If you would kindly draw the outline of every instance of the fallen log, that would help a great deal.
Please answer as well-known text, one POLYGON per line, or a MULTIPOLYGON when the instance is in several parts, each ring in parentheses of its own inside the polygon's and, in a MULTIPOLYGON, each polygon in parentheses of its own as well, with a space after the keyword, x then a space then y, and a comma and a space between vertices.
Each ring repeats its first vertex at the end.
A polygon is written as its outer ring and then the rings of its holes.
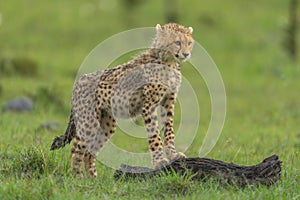
POLYGON ((194 180, 205 180, 208 178, 212 178, 217 180, 223 183, 230 184, 234 184, 242 187, 248 185, 272 185, 280 179, 281 167, 281 162, 276 154, 264 159, 261 163, 251 166, 240 166, 236 164, 232 163, 227 163, 222 161, 206 158, 186 158, 178 160, 172 162, 168 165, 160 169, 156 169, 156 170, 144 167, 132 166, 122 164, 120 169, 116 170, 114 176, 117 179, 123 177, 125 180, 129 178, 147 178, 155 176, 159 176, 163 174, 170 173, 175 173, 183 175, 187 173, 192 174, 194 180))

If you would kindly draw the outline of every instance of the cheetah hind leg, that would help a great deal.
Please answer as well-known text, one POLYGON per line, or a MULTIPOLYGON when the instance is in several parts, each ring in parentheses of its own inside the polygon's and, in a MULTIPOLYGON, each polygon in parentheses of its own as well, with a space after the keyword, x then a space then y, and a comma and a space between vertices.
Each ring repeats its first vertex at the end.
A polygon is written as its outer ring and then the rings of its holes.
POLYGON ((97 177, 96 164, 96 159, 86 148, 79 140, 75 138, 72 150, 71 168, 72 168, 74 172, 76 177, 81 178, 83 178, 82 166, 84 161, 85 168, 87 175, 91 178, 95 178, 97 177))
POLYGON ((86 151, 84 155, 85 170, 86 170, 87 175, 91 178, 96 178, 97 176, 96 164, 96 160, 95 156, 94 156, 88 151, 86 151))
POLYGON ((73 145, 71 152, 72 156, 71 161, 71 168, 75 174, 75 176, 79 178, 83 178, 82 168, 84 156, 86 149, 82 144, 79 138, 75 137, 73 145))
POLYGON ((94 141, 98 141, 93 145, 96 148, 90 148, 90 150, 89 151, 89 146, 87 143, 87 149, 84 155, 85 170, 86 170, 87 175, 91 178, 96 178, 97 176, 96 163, 96 156, 98 153, 104 146, 110 138, 113 133, 115 132, 116 126, 116 120, 108 113, 104 110, 97 110, 97 116, 99 116, 99 124, 101 128, 98 127, 98 133, 96 137, 95 136, 94 141), (93 155, 92 151, 93 152, 95 153, 93 155))

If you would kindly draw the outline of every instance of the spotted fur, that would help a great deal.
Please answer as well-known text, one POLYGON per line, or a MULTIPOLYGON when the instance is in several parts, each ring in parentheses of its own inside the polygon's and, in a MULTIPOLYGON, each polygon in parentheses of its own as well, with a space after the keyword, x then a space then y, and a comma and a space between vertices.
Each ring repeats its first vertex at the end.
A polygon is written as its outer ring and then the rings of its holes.
POLYGON ((187 27, 173 23, 162 25, 156 25, 157 34, 150 48, 140 55, 127 63, 111 68, 83 75, 75 83, 72 95, 72 109, 69 124, 65 134, 54 139, 51 149, 52 150, 62 147, 73 139, 71 166, 77 175, 82 177, 82 163, 84 162, 87 173, 92 177, 96 177, 95 159, 98 153, 115 131, 117 124, 116 119, 132 117, 139 115, 143 117, 148 137, 148 144, 152 159, 153 168, 159 168, 165 165, 171 160, 185 157, 184 153, 176 152, 174 145, 174 131, 173 127, 174 117, 174 107, 181 80, 180 66, 180 62, 186 60, 190 57, 194 42, 192 36, 193 28, 187 27), (161 119, 163 127, 164 141, 162 141, 158 127, 158 117, 157 110, 159 106, 161 110, 161 119), (166 159, 164 156, 165 151, 166 159))

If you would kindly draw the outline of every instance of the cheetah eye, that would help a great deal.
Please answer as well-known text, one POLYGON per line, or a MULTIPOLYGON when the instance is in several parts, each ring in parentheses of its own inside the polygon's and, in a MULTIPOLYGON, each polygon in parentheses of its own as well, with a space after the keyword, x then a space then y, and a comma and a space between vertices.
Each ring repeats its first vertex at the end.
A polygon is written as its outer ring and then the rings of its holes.
POLYGON ((190 40, 188 43, 188 45, 189 47, 192 43, 190 40))
POLYGON ((181 42, 180 41, 176 41, 174 42, 177 46, 181 46, 181 42))

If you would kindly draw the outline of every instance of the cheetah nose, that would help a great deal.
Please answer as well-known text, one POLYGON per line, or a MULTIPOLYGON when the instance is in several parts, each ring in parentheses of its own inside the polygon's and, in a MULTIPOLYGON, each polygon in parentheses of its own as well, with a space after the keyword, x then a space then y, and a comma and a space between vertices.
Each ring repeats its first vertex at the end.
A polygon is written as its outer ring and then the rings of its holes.
POLYGON ((182 54, 186 59, 189 55, 189 53, 182 53, 182 54))

